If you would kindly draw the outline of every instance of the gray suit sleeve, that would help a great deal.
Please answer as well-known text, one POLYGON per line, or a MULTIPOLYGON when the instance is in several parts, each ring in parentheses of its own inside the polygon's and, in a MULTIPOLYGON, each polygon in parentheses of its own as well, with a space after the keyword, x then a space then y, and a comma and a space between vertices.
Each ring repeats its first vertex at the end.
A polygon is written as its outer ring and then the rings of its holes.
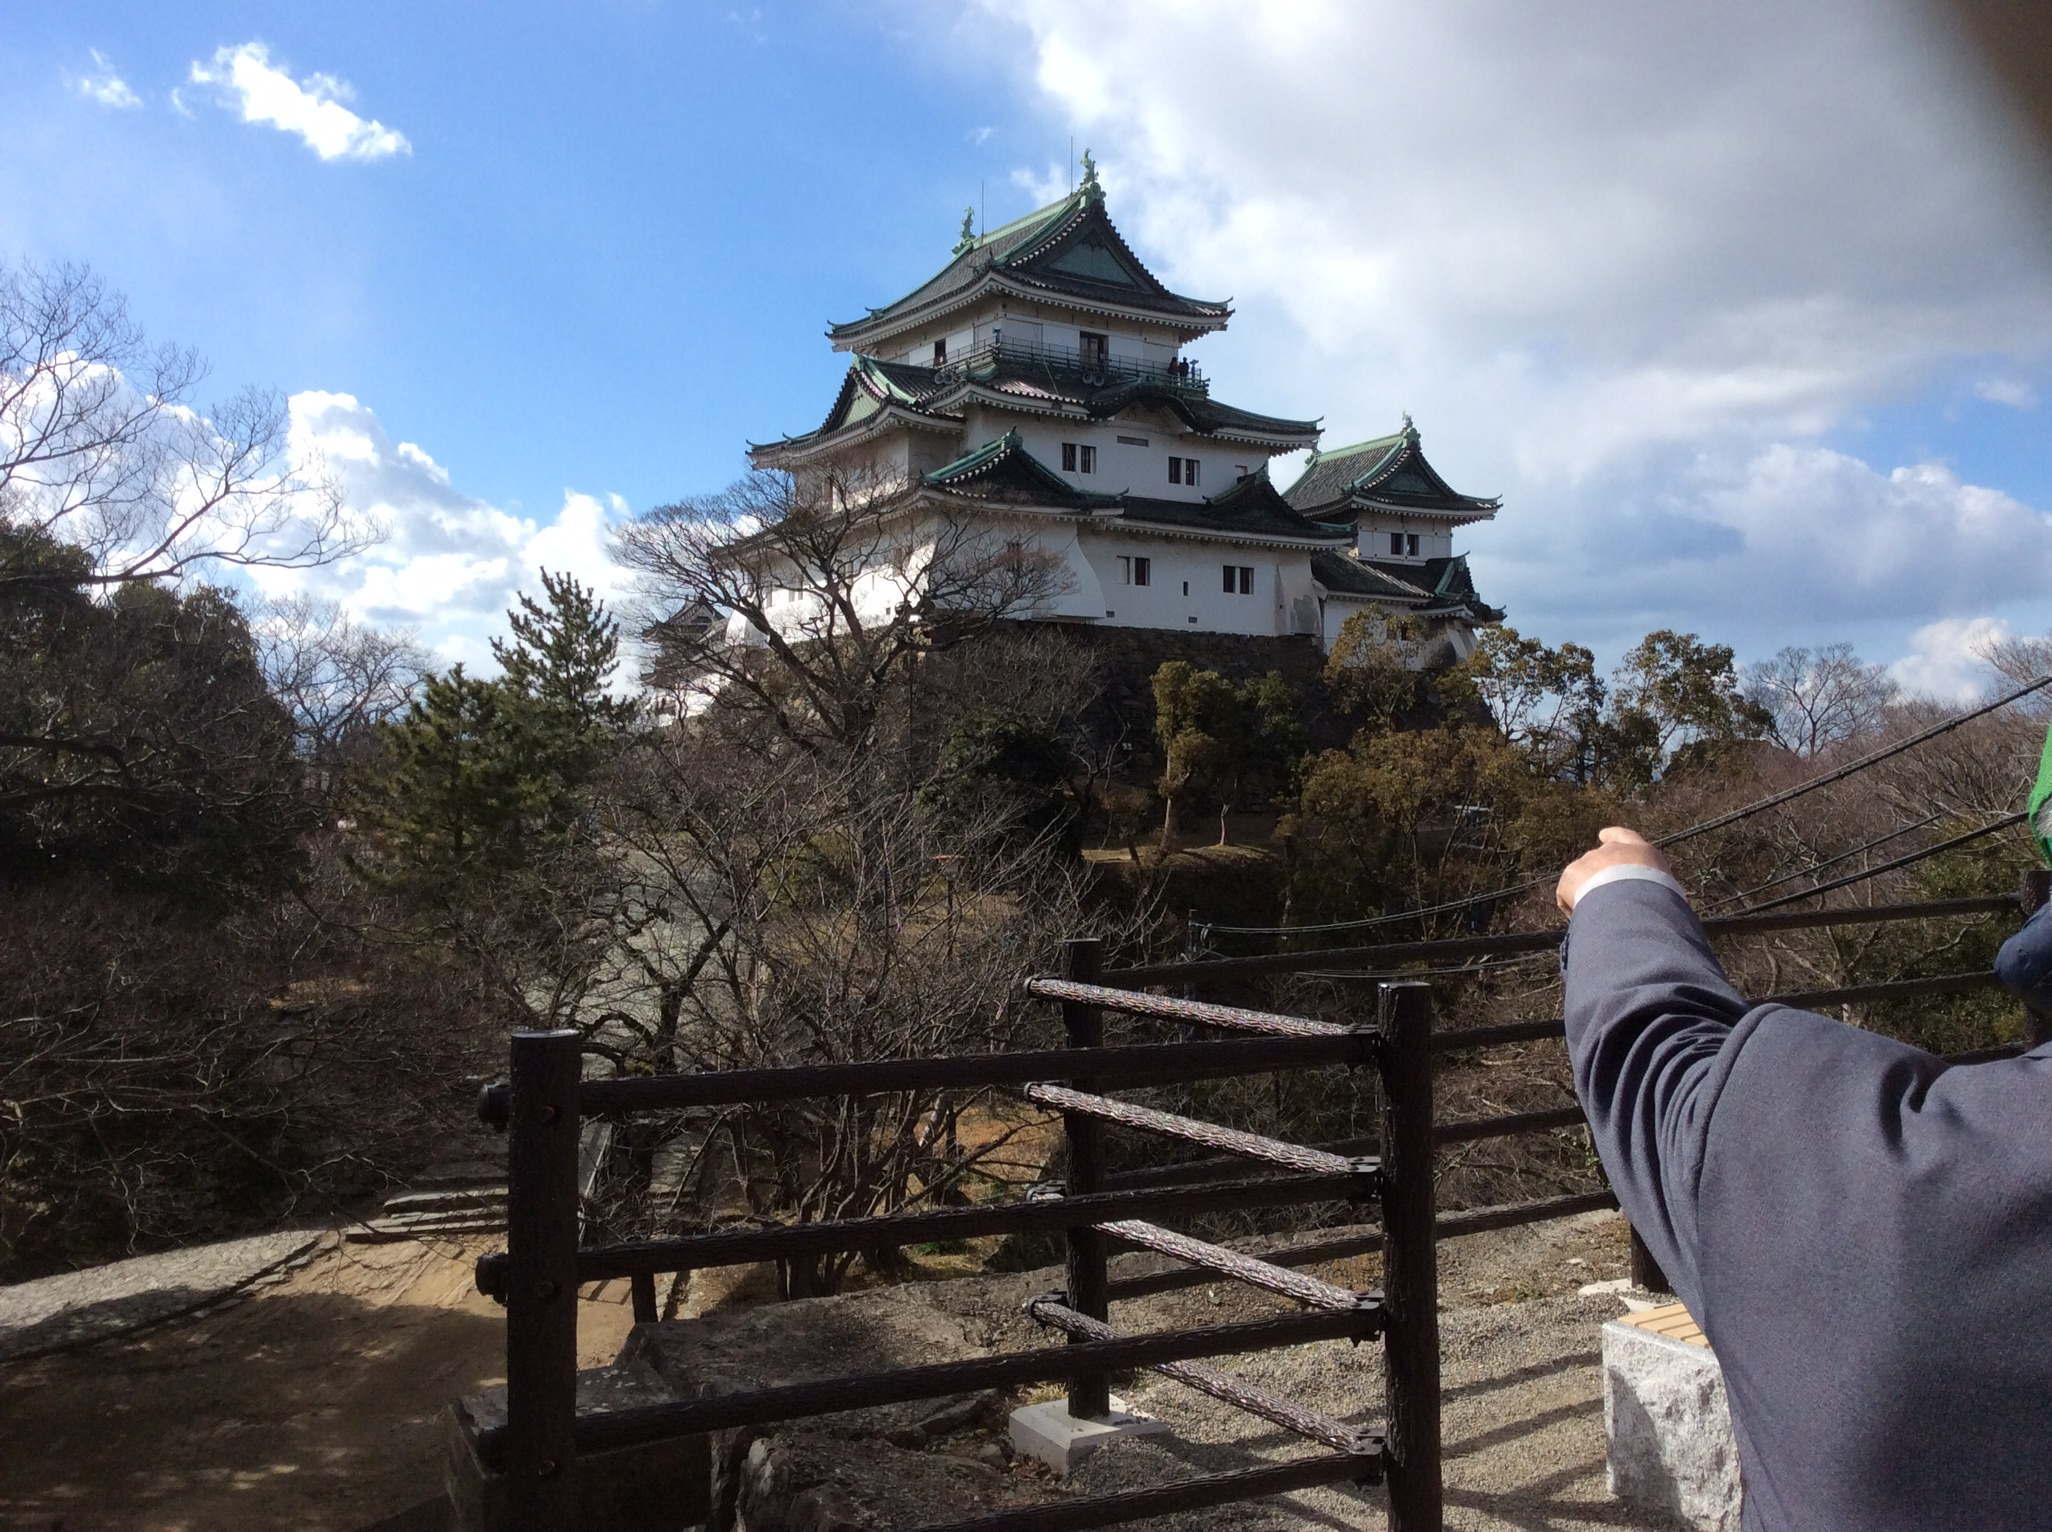
POLYGON ((1684 899, 1660 884, 1632 879, 1592 889, 1576 906, 1564 951, 1566 1029, 1577 1093, 1590 1123, 1596 1149, 1628 1218, 1683 1299, 1701 1314, 1696 1197, 1711 1107, 1723 1077, 1720 1061, 1734 1025, 1749 1009, 1712 956, 1700 924, 1684 899))

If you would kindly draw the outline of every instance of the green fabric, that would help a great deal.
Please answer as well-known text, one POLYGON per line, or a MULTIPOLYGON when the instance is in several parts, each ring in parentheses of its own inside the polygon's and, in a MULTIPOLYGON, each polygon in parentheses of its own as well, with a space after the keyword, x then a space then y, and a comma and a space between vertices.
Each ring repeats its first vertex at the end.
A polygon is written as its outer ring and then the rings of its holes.
POLYGON ((2052 728, 2048 730, 2036 780, 2027 804, 2030 826, 2044 860, 2052 866, 2052 728))

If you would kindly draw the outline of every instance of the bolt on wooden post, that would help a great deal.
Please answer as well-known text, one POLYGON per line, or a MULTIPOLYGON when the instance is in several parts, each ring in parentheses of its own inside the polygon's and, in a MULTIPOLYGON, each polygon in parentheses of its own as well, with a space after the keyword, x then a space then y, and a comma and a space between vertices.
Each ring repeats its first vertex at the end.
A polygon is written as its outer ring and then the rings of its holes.
MULTIPOLYGON (((1090 1318, 1108 1323, 1107 1239, 1094 1229, 1077 1226, 1067 1232, 1067 1278, 1069 1307, 1090 1318)), ((1069 1159, 1067 1191, 1075 1196, 1102 1191, 1105 1171, 1102 1143, 1103 1124, 1094 1118, 1074 1112, 1063 1114, 1069 1159)), ((1110 1374, 1094 1373, 1075 1378, 1068 1389, 1068 1413, 1075 1419, 1100 1419, 1110 1413, 1110 1374)), ((1064 1001, 1061 1008, 1068 1046, 1079 1050, 1103 1045, 1103 1014, 1095 1007, 1064 1001)), ((1081 984, 1095 984, 1101 969, 1101 942, 1095 938, 1072 939, 1064 943, 1064 977, 1081 984)), ((1095 1085, 1085 1074, 1069 1081, 1077 1091, 1094 1091, 1095 1085)), ((1070 1335, 1068 1344, 1081 1344, 1081 1336, 1070 1335)))
POLYGON ((576 1525, 575 1431, 580 1035, 572 1030, 515 1033, 511 1041, 508 1222, 506 1450, 504 1464, 508 1526, 521 1532, 576 1525))
POLYGON ((1422 982, 1380 985, 1381 1067, 1384 1100, 1382 1134, 1386 1404, 1390 1526, 1398 1532, 1436 1532, 1442 1525, 1443 1499, 1433 1131, 1434 1118, 1430 987, 1422 982))

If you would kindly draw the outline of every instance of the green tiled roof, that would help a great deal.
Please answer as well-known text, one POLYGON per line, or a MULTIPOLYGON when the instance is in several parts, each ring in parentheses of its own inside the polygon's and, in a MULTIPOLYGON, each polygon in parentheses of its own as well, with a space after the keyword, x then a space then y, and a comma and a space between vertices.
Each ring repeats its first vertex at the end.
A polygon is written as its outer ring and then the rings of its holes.
POLYGON ((1106 519, 1113 510, 1119 522, 1231 535, 1296 539, 1330 544, 1349 535, 1345 530, 1318 526, 1295 513, 1262 472, 1247 476, 1215 497, 1197 501, 1160 499, 1123 493, 1098 494, 1082 491, 1027 452, 1016 429, 923 476, 929 487, 982 500, 1090 511, 1106 519))
POLYGON ((1201 393, 1175 387, 1169 380, 1131 379, 1108 385, 1084 379, 1074 372, 1033 365, 1001 352, 966 373, 856 355, 822 424, 810 432, 768 443, 750 443, 751 449, 779 449, 817 441, 892 404, 949 421, 957 418, 954 401, 969 384, 1016 395, 1027 404, 1060 403, 1084 408, 1093 419, 1108 419, 1134 406, 1155 405, 1172 411, 1193 431, 1273 437, 1316 438, 1319 422, 1269 416, 1223 404, 1201 393))
POLYGON ((829 325, 828 333, 838 344, 888 334, 964 300, 982 286, 1000 278, 1047 293, 1055 302, 1066 296, 1094 305, 1141 310, 1200 329, 1214 329, 1230 318, 1230 304, 1189 298, 1169 291, 1142 264, 1105 215, 1102 198, 1086 188, 967 243, 948 265, 914 290, 857 320, 829 325))
POLYGON ((888 405, 927 412, 920 401, 933 393, 934 369, 910 364, 890 362, 866 356, 857 356, 844 376, 842 384, 822 423, 811 431, 765 443, 748 442, 750 452, 784 449, 813 442, 869 417, 888 405))
POLYGON ((1481 515, 1497 510, 1499 501, 1464 495, 1453 490, 1424 457, 1417 430, 1406 416, 1404 427, 1395 433, 1327 451, 1314 452, 1286 494, 1291 504, 1301 511, 1335 520, 1356 515, 1362 501, 1370 500, 1423 510, 1481 515))
POLYGON ((1365 567, 1419 588, 1439 604, 1458 609, 1472 621, 1484 623, 1500 621, 1505 613, 1482 601, 1473 583, 1465 555, 1458 554, 1448 557, 1428 559, 1417 565, 1378 561, 1358 561, 1365 567))
POLYGON ((1151 404, 1171 411, 1191 429, 1206 434, 1219 432, 1316 439, 1320 422, 1269 416, 1220 403, 1206 394, 1178 387, 1169 379, 1125 379, 1110 384, 1090 381, 1072 370, 1039 366, 999 353, 938 387, 931 398, 944 409, 950 392, 973 384, 1001 394, 1012 394, 1029 403, 1056 402, 1084 408, 1093 419, 1108 419, 1129 408, 1151 404))
POLYGON ((1342 529, 1327 528, 1309 521, 1293 510, 1273 486, 1265 472, 1257 472, 1240 479, 1219 494, 1201 501, 1162 499, 1126 494, 1119 499, 1122 521, 1249 536, 1280 537, 1329 543, 1349 535, 1342 529))
POLYGON ((1115 504, 1117 496, 1091 494, 1080 490, 1041 463, 1024 447, 1020 433, 1015 429, 922 476, 924 484, 977 499, 1078 509, 1115 504))
POLYGON ((1429 600, 1429 592, 1405 580, 1384 572, 1346 553, 1322 552, 1312 555, 1312 574, 1327 590, 1361 596, 1420 601, 1429 600))
POLYGON ((1080 400, 1095 418, 1107 418, 1137 404, 1159 404, 1177 414, 1191 429, 1208 434, 1220 431, 1316 438, 1321 428, 1318 421, 1272 417, 1220 403, 1203 394, 1196 394, 1142 379, 1092 391, 1080 400))

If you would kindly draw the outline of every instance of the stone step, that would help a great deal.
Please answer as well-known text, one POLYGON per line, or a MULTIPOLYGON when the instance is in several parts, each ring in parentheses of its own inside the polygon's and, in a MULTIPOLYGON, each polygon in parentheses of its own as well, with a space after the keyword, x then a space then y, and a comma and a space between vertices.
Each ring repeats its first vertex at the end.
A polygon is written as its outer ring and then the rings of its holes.
POLYGON ((384 1242, 431 1236, 476 1233, 503 1233, 507 1226, 503 1209, 496 1214, 478 1211, 403 1214, 395 1217, 378 1218, 351 1227, 346 1233, 351 1242, 384 1242))
POLYGON ((411 1186, 422 1189, 480 1184, 503 1183, 507 1175, 506 1160, 501 1156, 497 1158, 478 1158, 454 1159, 430 1165, 425 1171, 411 1179, 411 1186))
POLYGON ((404 1213, 502 1208, 508 1196, 508 1188, 503 1183, 472 1186, 451 1186, 446 1188, 405 1192, 388 1197, 382 1205, 387 1215, 404 1213))

